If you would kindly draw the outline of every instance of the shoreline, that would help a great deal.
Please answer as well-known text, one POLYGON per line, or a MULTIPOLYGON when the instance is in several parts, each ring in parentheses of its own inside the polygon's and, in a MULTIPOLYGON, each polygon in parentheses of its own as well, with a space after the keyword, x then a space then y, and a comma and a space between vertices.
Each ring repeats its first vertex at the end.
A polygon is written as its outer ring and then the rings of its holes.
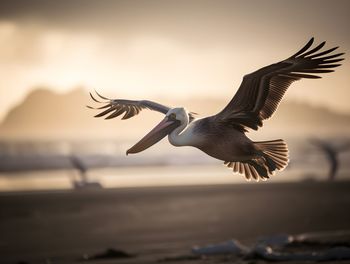
MULTIPOLYGON (((111 189, 100 191, 79 191, 41 192, 0 194, 0 239, 1 263, 17 263, 22 260, 31 263, 41 263, 46 259, 51 259, 53 263, 82 263, 77 260, 85 254, 93 255, 112 247, 138 256, 130 259, 118 259, 117 263, 155 263, 164 258, 191 255, 191 248, 236 239, 245 244, 253 243, 258 237, 277 234, 298 234, 310 232, 350 230, 350 181, 345 182, 316 182, 256 184, 254 183, 204 186, 179 186, 111 189)), ((175 260, 170 263, 186 263, 187 260, 175 260)), ((188 261, 195 264, 203 262, 199 259, 188 261)), ((101 261, 89 261, 89 263, 105 263, 101 261)), ((214 258, 210 263, 220 263, 214 258)))

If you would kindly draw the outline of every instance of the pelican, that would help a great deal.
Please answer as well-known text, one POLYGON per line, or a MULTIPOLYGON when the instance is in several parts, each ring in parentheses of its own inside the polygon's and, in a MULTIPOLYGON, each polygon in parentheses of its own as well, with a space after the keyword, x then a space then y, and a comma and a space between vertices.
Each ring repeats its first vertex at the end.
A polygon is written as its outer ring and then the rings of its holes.
POLYGON ((145 150, 167 136, 170 143, 174 146, 191 146, 197 148, 212 157, 224 161, 225 165, 237 173, 244 175, 247 180, 265 180, 278 171, 282 171, 289 163, 289 154, 287 144, 281 139, 255 142, 248 138, 246 134, 250 129, 257 130, 263 126, 263 121, 271 117, 276 110, 283 96, 288 88, 293 82, 304 78, 309 79, 322 78, 316 74, 334 72, 333 68, 340 66, 339 62, 345 58, 340 58, 344 53, 333 53, 338 47, 322 50, 326 42, 323 42, 311 49, 315 38, 311 38, 305 46, 289 58, 262 68, 252 73, 245 75, 239 88, 227 106, 215 115, 202 118, 196 118, 194 113, 188 111, 182 107, 173 108, 148 100, 136 100, 110 99, 95 92, 99 99, 90 93, 91 98, 96 102, 104 104, 99 107, 87 107, 95 109, 105 109, 94 117, 106 116, 107 120, 124 114, 123 119, 127 119, 136 115, 143 109, 149 109, 163 113, 166 117, 136 144, 126 151, 126 155, 137 153, 145 150))

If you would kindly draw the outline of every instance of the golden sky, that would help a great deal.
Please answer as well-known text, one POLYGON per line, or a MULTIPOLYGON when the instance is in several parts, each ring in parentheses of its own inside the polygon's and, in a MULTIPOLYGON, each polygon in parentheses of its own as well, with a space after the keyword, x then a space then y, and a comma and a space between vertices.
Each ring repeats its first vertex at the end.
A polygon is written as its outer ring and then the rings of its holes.
MULTIPOLYGON (((243 75, 267 65, 289 57, 302 46, 313 36, 318 41, 327 40, 327 47, 340 46, 340 51, 350 53, 350 36, 348 28, 350 24, 350 1, 327 1, 314 0, 304 1, 251 1, 116 1, 93 1, 89 0, 69 1, 15 1, 0 1, 0 120, 14 104, 18 103, 35 87, 44 86, 63 92, 82 85, 88 89, 97 89, 108 96, 153 99, 159 97, 173 98, 176 106, 176 97, 189 98, 196 95, 222 97, 230 99, 239 85, 243 75)), ((335 72, 326 76, 321 80, 305 80, 293 85, 286 97, 324 105, 337 111, 350 112, 349 96, 350 72, 349 58, 335 72)))

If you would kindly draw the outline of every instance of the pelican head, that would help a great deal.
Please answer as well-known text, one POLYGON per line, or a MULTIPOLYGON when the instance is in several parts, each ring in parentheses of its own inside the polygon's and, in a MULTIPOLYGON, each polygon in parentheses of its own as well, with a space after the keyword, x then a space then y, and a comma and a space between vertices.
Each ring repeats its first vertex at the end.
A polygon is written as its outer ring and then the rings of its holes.
POLYGON ((187 113, 185 109, 181 107, 175 108, 169 110, 163 120, 146 135, 138 142, 126 152, 127 155, 130 154, 138 153, 150 147, 158 142, 177 128, 184 125, 186 126, 189 122, 189 118, 187 113))
POLYGON ((189 115, 185 108, 181 107, 176 107, 178 108, 174 108, 170 109, 166 115, 167 117, 172 118, 178 121, 180 121, 181 125, 184 124, 188 125, 187 124, 189 123, 189 115))

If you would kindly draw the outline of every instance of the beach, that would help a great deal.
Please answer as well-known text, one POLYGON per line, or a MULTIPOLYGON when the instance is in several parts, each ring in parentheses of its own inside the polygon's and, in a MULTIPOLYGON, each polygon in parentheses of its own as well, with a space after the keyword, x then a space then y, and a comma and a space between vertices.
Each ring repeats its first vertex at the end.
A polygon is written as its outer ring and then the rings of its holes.
MULTIPOLYGON (((200 186, 185 186, 83 190, 70 190, 46 192, 16 192, 0 194, 0 263, 83 263, 151 263, 167 262, 172 263, 225 263, 224 257, 194 258, 191 252, 192 246, 201 246, 236 239, 247 245, 254 243, 258 237, 279 234, 298 234, 308 232, 326 232, 330 233, 341 230, 350 230, 350 181, 330 182, 306 181, 293 183, 255 183, 200 186), (110 249, 119 250, 128 254, 127 258, 91 258, 110 249)), ((246 263, 243 259, 236 263, 246 263)), ((261 260, 252 263, 265 263, 261 260)))

